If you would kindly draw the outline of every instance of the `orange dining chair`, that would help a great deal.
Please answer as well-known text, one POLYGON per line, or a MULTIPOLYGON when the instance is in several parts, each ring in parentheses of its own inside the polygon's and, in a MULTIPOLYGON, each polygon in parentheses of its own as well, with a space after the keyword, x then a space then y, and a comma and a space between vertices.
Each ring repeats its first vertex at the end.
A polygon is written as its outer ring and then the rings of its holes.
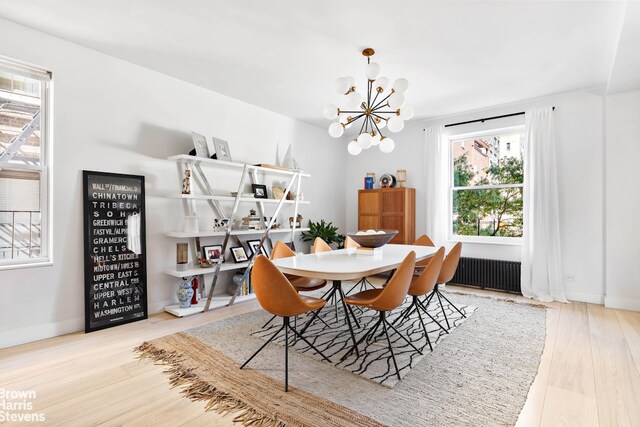
POLYGON ((421 297, 431 293, 435 286, 443 263, 445 248, 441 247, 433 256, 428 259, 428 263, 419 276, 414 276, 411 284, 409 288, 408 293, 412 298, 411 304, 394 320, 393 324, 400 323, 405 319, 409 318, 413 312, 417 312, 420 321, 428 344, 432 352, 433 348, 422 316, 421 311, 425 314, 441 328, 448 333, 448 331, 434 318, 430 315, 418 297, 421 297))
POLYGON ((454 276, 458 266, 461 254, 462 243, 458 241, 446 257, 443 263, 435 286, 423 305, 424 305, 426 309, 436 295, 447 325, 447 329, 450 329, 450 325, 444 308, 442 304, 442 299, 446 300, 454 309, 458 311, 463 318, 466 318, 465 314, 448 299, 439 289, 439 284, 445 284, 450 281, 451 281, 454 276))
POLYGON ((324 240, 319 237, 316 237, 316 238, 311 249, 311 253, 315 253, 322 252, 332 251, 332 249, 324 240))
MULTIPOLYGON (((431 239, 425 234, 422 234, 413 244, 413 245, 420 246, 424 246, 435 247, 435 245, 431 239)), ((429 264, 430 260, 431 259, 427 259, 420 261, 416 262, 416 269, 420 269, 424 268, 429 264)))
MULTIPOLYGON (((368 285, 375 289, 375 286, 366 278, 368 277, 364 277, 358 281, 353 287, 346 292, 347 295, 351 293, 356 287, 360 286, 360 291, 366 290, 368 285)), ((348 236, 345 237, 344 246, 345 249, 356 249, 360 247, 360 245, 348 236)))
MULTIPOLYGON (((326 284, 326 281, 321 279, 317 279, 285 274, 286 277, 297 292, 308 292, 323 288, 326 284)), ((269 259, 274 260, 282 258, 292 257, 296 255, 288 246, 281 241, 278 241, 274 246, 269 259)), ((264 328, 274 320, 276 316, 274 316, 261 328, 264 328)), ((325 321, 320 318, 321 321, 325 321)))
POLYGON ((341 360, 346 359, 354 350, 359 358, 358 346, 363 340, 369 336, 373 336, 380 325, 382 325, 392 357, 398 378, 401 380, 395 356, 387 328, 388 327, 394 331, 416 351, 421 354, 423 353, 408 339, 398 332, 396 328, 387 320, 387 313, 395 309, 401 305, 405 299, 410 286, 415 266, 416 254, 412 250, 402 262, 385 288, 368 290, 347 297, 343 300, 348 304, 361 307, 365 307, 379 312, 379 319, 372 328, 363 335, 347 353, 343 356, 341 360))
POLYGON ((263 309, 275 316, 283 317, 283 326, 275 333, 250 357, 240 366, 241 370, 259 353, 284 330, 285 340, 285 391, 288 391, 288 365, 289 331, 293 332, 294 336, 301 339, 326 360, 332 362, 290 324, 290 318, 321 309, 327 302, 318 298, 301 296, 288 280, 269 259, 263 255, 259 255, 254 262, 251 274, 251 279, 256 298, 263 309))

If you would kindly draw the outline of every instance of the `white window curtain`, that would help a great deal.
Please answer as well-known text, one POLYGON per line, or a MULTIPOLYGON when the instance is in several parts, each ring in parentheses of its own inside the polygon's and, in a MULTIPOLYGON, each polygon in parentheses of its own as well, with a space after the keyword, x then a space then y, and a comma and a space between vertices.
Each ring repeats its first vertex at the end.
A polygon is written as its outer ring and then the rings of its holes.
POLYGON ((447 141, 444 135, 444 126, 433 126, 425 129, 425 163, 426 213, 426 233, 437 246, 443 246, 447 237, 447 214, 448 210, 447 191, 449 187, 448 165, 449 159, 449 153, 447 141))
POLYGON ((549 107, 525 112, 526 129, 523 207, 524 213, 524 221, 522 245, 522 262, 521 285, 523 296, 544 301, 559 301, 566 302, 562 280, 558 188, 558 178, 556 164, 556 149, 553 110, 549 107))

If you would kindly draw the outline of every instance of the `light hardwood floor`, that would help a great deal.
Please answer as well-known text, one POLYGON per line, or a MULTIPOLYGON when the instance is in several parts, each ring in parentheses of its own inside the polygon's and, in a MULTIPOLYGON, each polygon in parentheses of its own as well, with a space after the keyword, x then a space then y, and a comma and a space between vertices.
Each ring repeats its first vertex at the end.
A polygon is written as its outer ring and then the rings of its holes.
MULTIPOLYGON (((135 360, 132 349, 142 342, 202 324, 257 309, 257 302, 251 301, 199 315, 180 319, 164 313, 152 316, 147 320, 89 334, 77 333, 6 349, 0 351, 0 388, 7 390, 34 390, 33 412, 44 413, 47 425, 83 426, 90 425, 143 425, 164 426, 233 425, 232 417, 204 411, 204 403, 195 403, 181 397, 178 390, 170 389, 162 366, 135 360)), ((553 303, 548 311, 546 342, 538 373, 518 421, 518 426, 640 426, 640 313, 608 309, 595 305, 581 303, 561 304, 553 303)), ((500 297, 504 294, 461 288, 455 288, 462 291, 500 297)))

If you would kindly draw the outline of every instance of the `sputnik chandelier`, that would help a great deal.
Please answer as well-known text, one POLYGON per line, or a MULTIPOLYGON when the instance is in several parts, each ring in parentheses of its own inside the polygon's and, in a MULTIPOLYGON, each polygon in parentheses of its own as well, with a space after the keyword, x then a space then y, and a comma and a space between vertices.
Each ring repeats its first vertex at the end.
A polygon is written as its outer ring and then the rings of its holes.
POLYGON ((389 81, 387 77, 378 77, 380 72, 380 64, 370 61, 375 52, 372 48, 362 50, 363 55, 367 57, 366 75, 367 79, 367 91, 366 98, 357 91, 354 78, 349 76, 338 78, 335 83, 336 91, 342 95, 347 108, 343 109, 331 104, 324 108, 324 117, 330 120, 339 119, 330 125, 328 130, 331 137, 338 138, 359 119, 363 120, 357 137, 348 143, 348 152, 352 155, 359 155, 363 149, 367 149, 373 146, 378 146, 383 153, 391 153, 395 147, 394 141, 390 138, 383 135, 381 131, 385 127, 392 133, 400 132, 404 126, 404 121, 412 118, 414 114, 413 108, 405 104, 404 94, 407 90, 409 83, 405 78, 398 78, 387 92, 389 81))

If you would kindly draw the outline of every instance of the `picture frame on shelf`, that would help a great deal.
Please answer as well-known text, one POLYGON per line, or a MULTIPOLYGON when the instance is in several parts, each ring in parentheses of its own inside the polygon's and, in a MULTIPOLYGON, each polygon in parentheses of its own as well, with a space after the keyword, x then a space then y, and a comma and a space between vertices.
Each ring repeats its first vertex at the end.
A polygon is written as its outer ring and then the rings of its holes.
POLYGON ((269 257, 269 253, 268 255, 266 248, 264 246, 260 247, 260 240, 248 240, 247 243, 251 251, 251 255, 257 254, 256 253, 259 247, 260 249, 260 254, 265 255, 263 256, 269 257))
POLYGON ((229 149, 228 142, 224 140, 214 137, 212 137, 216 158, 218 160, 222 160, 232 162, 232 160, 229 149))
POLYGON ((273 184, 272 189, 273 198, 279 200, 283 198, 285 193, 285 189, 283 186, 279 185, 274 185, 273 184))
POLYGON ((222 252, 222 245, 210 245, 208 246, 203 246, 202 249, 203 258, 209 261, 216 263, 220 263, 224 262, 224 255, 222 252))
POLYGON ((206 137, 195 132, 192 132, 192 136, 193 142, 197 157, 209 158, 210 156, 209 150, 207 144, 206 137))
POLYGON ((248 256, 246 252, 244 247, 240 246, 236 247, 233 247, 230 249, 235 263, 239 263, 248 261, 248 256))
POLYGON ((261 199, 267 199, 268 197, 267 189, 266 185, 260 184, 252 184, 252 188, 254 196, 254 198, 261 199))

